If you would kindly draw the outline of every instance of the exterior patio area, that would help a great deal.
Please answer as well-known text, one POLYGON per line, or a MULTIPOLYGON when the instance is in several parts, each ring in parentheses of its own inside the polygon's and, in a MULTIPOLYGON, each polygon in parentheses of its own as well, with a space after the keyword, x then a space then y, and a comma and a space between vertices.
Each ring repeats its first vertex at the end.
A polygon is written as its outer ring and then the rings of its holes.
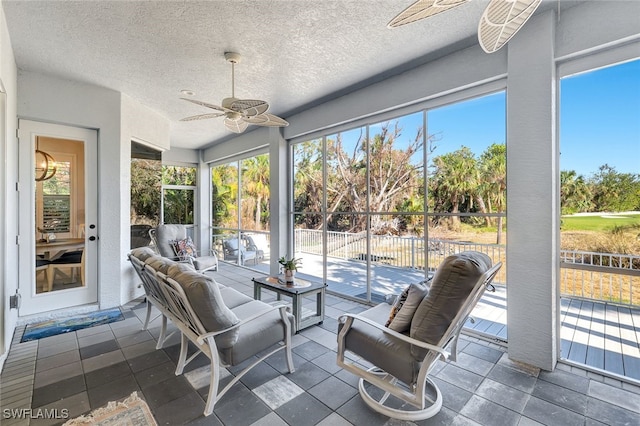
MULTIPOLYGON (((337 319, 343 312, 360 312, 368 307, 363 304, 329 294, 326 300, 326 318, 322 324, 305 329, 294 336, 294 360, 296 372, 288 375, 281 355, 275 355, 243 377, 217 405, 211 417, 202 417, 208 386, 207 358, 196 359, 181 376, 174 376, 180 336, 174 335, 163 349, 155 350, 160 323, 157 318, 148 331, 141 329, 145 311, 141 298, 121 307, 125 317, 122 321, 20 344, 24 326, 18 327, 0 381, 0 404, 3 409, 2 425, 50 425, 63 423, 66 419, 19 419, 6 414, 19 412, 5 410, 67 409, 69 419, 105 405, 109 401, 120 400, 135 391, 147 402, 158 424, 183 425, 386 425, 413 424, 393 420, 370 411, 358 394, 356 377, 336 366, 336 339, 337 319)), ((460 339, 458 362, 437 365, 434 377, 444 394, 444 407, 435 418, 415 423, 422 425, 480 424, 485 425, 534 425, 637 424, 640 420, 640 386, 561 362, 553 373, 525 367, 509 360, 504 345, 466 335, 460 339)), ((253 290, 251 279, 258 274, 253 270, 222 264, 219 272, 209 273, 218 281, 251 296, 253 290)), ((486 299, 474 314, 478 329, 487 321, 499 323, 484 313, 496 312, 502 296, 498 293, 486 299)), ((237 373, 236 369, 223 370, 229 376, 237 373)))
MULTIPOLYGON (((563 361, 617 377, 640 385, 640 308, 575 297, 561 297, 560 303, 561 339, 560 357, 563 361)), ((507 310, 507 289, 505 275, 502 271, 494 282, 495 292, 486 292, 473 312, 474 322, 468 321, 465 328, 469 334, 504 346, 508 343, 507 310)), ((364 262, 340 259, 333 259, 328 268, 328 292, 357 299, 366 299, 366 276, 364 262)), ((383 300, 386 295, 400 293, 409 283, 424 281, 424 273, 420 271, 374 264, 372 271, 371 299, 374 303, 383 300)), ((298 272, 301 277, 313 280, 322 275, 321 256, 304 254, 304 267, 298 272)), ((268 265, 261 264, 253 267, 266 273, 268 265)))

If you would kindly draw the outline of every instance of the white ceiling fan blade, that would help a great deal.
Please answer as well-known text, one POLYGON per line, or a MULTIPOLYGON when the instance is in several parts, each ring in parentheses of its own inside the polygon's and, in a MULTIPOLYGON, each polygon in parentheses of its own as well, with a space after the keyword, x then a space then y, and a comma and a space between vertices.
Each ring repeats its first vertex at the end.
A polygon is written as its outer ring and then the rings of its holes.
POLYGON ((488 53, 492 53, 498 50, 506 44, 520 29, 533 14, 542 1, 540 0, 492 0, 484 11, 479 23, 478 30, 478 36, 479 42, 484 51, 488 53))
POLYGON ((418 0, 401 12, 389 22, 387 26, 390 28, 394 28, 418 21, 419 20, 433 16, 468 2, 469 0, 418 0))
POLYGON ((201 120, 220 117, 225 115, 221 112, 219 113, 211 113, 203 114, 187 117, 180 119, 180 121, 192 121, 201 120))
POLYGON ((269 109, 269 105, 266 101, 258 100, 243 99, 239 99, 234 101, 231 105, 231 109, 242 113, 244 117, 249 117, 258 115, 264 113, 269 109))
POLYGON ((244 120, 250 123, 262 126, 273 127, 285 127, 289 125, 287 121, 279 117, 268 113, 266 113, 244 120))
POLYGON ((241 120, 234 120, 227 118, 225 118, 224 123, 225 127, 232 132, 237 133, 242 133, 248 126, 248 125, 245 121, 241 120))
POLYGON ((181 99, 197 105, 203 106, 212 109, 224 112, 228 112, 228 109, 221 106, 216 105, 205 102, 192 99, 184 98, 179 98, 181 99))

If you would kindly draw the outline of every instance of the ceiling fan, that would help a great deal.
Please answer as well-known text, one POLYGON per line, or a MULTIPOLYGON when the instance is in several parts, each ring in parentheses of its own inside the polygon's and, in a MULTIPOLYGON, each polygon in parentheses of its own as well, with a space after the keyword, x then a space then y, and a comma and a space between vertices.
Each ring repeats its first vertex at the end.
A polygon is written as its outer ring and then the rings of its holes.
POLYGON ((289 123, 283 119, 267 112, 269 105, 266 101, 251 99, 241 99, 235 98, 235 83, 234 79, 235 65, 240 62, 240 54, 232 52, 225 52, 225 60, 232 65, 232 92, 231 97, 223 98, 221 106, 212 104, 205 102, 187 98, 180 98, 186 101, 218 111, 216 112, 197 115, 184 118, 179 121, 193 121, 220 117, 224 117, 224 124, 227 129, 235 133, 241 133, 251 124, 262 126, 277 127, 281 127, 288 126, 289 123))
MULTIPOLYGON (((478 26, 478 39, 483 50, 488 53, 492 53, 500 49, 510 40, 532 15, 540 4, 542 0, 491 0, 483 13, 478 26)), ((418 0, 404 10, 389 22, 388 27, 393 28, 405 25, 426 18, 430 17, 466 3, 471 0, 418 0)))

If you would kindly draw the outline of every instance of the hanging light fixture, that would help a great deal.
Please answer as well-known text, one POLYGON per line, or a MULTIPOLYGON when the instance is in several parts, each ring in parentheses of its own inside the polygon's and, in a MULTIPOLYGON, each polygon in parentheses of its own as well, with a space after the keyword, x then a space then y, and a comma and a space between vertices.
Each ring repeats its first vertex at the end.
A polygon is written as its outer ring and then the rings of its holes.
POLYGON ((56 163, 53 157, 49 154, 43 151, 39 150, 39 139, 37 139, 37 145, 35 153, 35 181, 42 181, 50 179, 56 174, 57 168, 56 163))

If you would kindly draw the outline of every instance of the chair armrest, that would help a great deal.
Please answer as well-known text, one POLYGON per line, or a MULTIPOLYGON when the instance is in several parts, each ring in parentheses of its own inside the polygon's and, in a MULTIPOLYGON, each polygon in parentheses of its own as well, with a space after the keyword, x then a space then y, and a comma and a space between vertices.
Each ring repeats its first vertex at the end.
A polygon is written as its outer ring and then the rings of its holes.
POLYGON ((278 310, 284 310, 284 314, 286 315, 286 306, 270 306, 269 309, 260 312, 252 315, 240 321, 234 325, 219 331, 211 332, 198 336, 198 343, 202 344, 207 338, 216 336, 222 334, 239 327, 249 322, 253 321, 262 316, 273 311, 278 310))
POLYGON ((354 320, 361 321, 376 328, 377 329, 390 336, 394 337, 411 344, 428 350, 432 350, 438 353, 446 359, 449 357, 449 352, 445 351, 443 348, 426 343, 397 332, 375 322, 367 318, 365 318, 356 314, 346 313, 339 317, 339 321, 345 318, 352 318, 352 321, 345 321, 344 326, 348 328, 344 333, 345 336, 354 320))

